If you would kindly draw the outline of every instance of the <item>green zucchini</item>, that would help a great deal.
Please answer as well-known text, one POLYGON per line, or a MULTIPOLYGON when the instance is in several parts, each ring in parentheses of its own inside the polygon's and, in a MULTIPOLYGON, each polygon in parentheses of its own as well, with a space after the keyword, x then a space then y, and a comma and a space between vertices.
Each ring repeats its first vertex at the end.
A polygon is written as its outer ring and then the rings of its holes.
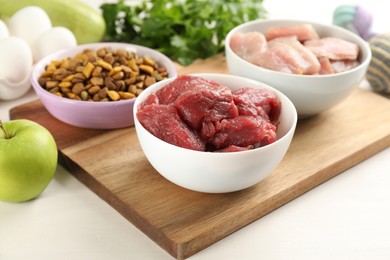
POLYGON ((18 10, 28 6, 37 6, 46 11, 51 20, 53 26, 62 26, 67 28, 73 32, 77 40, 78 44, 83 44, 87 43, 100 42, 104 37, 106 26, 105 22, 101 14, 91 6, 77 0, 0 0, 0 19, 6 21, 18 10))

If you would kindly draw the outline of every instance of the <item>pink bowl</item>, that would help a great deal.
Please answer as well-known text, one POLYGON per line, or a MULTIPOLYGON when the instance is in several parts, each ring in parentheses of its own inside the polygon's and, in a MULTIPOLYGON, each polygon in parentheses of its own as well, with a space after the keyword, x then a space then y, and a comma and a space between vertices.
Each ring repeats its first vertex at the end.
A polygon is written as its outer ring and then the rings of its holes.
POLYGON ((35 65, 31 74, 31 81, 33 88, 44 106, 52 116, 65 123, 75 126, 84 128, 105 129, 113 129, 134 126, 133 108, 136 98, 125 100, 105 102, 92 102, 75 100, 59 97, 42 88, 38 83, 38 79, 45 68, 52 60, 59 60, 68 57, 72 57, 86 49, 99 49, 103 47, 110 47, 113 49, 125 49, 139 54, 139 56, 147 56, 158 62, 167 69, 169 77, 175 77, 177 73, 174 63, 167 57, 161 53, 149 48, 131 44, 121 43, 96 43, 81 45, 56 52, 42 59, 35 65))

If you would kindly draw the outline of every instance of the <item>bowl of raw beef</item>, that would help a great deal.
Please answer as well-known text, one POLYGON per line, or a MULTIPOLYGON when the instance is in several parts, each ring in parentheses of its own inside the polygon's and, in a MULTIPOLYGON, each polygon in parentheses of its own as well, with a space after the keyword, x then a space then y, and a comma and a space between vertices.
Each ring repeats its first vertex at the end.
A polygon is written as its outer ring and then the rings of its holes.
POLYGON ((300 118, 310 117, 332 108, 348 97, 364 78, 371 58, 371 53, 368 43, 353 32, 334 25, 328 25, 304 21, 290 20, 255 20, 237 26, 228 33, 225 43, 225 50, 228 68, 231 74, 251 78, 269 84, 289 97, 294 104, 300 118))
POLYGON ((272 173, 284 157, 290 145, 297 123, 297 112, 291 101, 279 91, 261 82, 237 76, 224 74, 191 74, 170 78, 154 84, 143 91, 134 103, 134 112, 135 126, 139 142, 145 155, 157 172, 170 181, 184 188, 200 192, 215 193, 233 192, 247 188, 256 184, 272 173))

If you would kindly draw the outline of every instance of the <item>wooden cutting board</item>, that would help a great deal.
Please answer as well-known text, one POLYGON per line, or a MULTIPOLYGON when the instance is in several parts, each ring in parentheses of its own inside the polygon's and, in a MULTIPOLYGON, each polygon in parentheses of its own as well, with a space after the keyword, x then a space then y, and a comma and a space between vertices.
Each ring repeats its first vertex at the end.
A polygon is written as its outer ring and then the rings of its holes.
MULTIPOLYGON (((315 117, 299 121, 294 138, 285 157, 273 174, 255 186, 242 191, 225 194, 205 194, 187 190, 169 182, 158 174, 148 162, 139 145, 134 127, 116 130, 99 130, 83 129, 67 125, 53 118, 38 100, 13 108, 10 112, 10 119, 26 118, 40 123, 50 131, 56 140, 60 154, 60 163, 65 167, 79 180, 98 195, 170 254, 180 260, 192 255, 274 210, 309 190, 387 147, 390 147, 390 100, 368 91, 357 89, 348 99, 332 109, 315 117)), ((197 62, 188 67, 178 67, 180 73, 212 72, 227 73, 226 63, 223 56, 218 56, 211 59, 197 62)))

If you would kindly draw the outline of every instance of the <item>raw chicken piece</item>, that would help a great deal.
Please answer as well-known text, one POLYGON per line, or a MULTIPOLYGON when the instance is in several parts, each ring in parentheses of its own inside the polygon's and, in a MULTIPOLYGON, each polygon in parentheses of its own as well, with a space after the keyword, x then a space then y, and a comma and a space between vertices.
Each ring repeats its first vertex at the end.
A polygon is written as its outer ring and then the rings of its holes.
POLYGON ((321 57, 320 59, 319 57, 319 61, 321 65, 321 68, 319 72, 320 75, 331 74, 335 73, 334 68, 333 70, 332 64, 329 59, 325 57, 321 57))
POLYGON ((349 70, 350 70, 356 67, 360 64, 359 61, 355 60, 351 61, 352 60, 342 60, 338 61, 332 61, 331 63, 333 70, 337 73, 343 72, 349 70))
POLYGON ((308 24, 299 24, 301 25, 291 26, 271 27, 266 31, 265 36, 267 40, 268 41, 280 37, 296 36, 299 41, 303 42, 307 40, 318 39, 319 39, 319 36, 315 30, 312 25, 308 24))
POLYGON ((304 46, 311 50, 317 57, 326 57, 332 60, 356 60, 358 56, 359 52, 359 48, 357 44, 339 38, 331 37, 327 37, 315 40, 311 40, 304 42, 304 46))
POLYGON ((296 74, 305 74, 303 75, 317 74, 319 71, 321 66, 316 56, 308 49, 303 46, 297 39, 297 37, 293 36, 291 37, 280 37, 272 40, 268 42, 268 46, 267 51, 261 53, 260 58, 254 62, 256 65, 273 70, 287 73, 296 74))
POLYGON ((231 37, 230 44, 231 49, 240 57, 249 62, 253 63, 253 61, 258 59, 258 55, 262 52, 266 50, 267 43, 265 37, 262 33, 256 32, 248 32, 246 33, 236 33, 231 37))

